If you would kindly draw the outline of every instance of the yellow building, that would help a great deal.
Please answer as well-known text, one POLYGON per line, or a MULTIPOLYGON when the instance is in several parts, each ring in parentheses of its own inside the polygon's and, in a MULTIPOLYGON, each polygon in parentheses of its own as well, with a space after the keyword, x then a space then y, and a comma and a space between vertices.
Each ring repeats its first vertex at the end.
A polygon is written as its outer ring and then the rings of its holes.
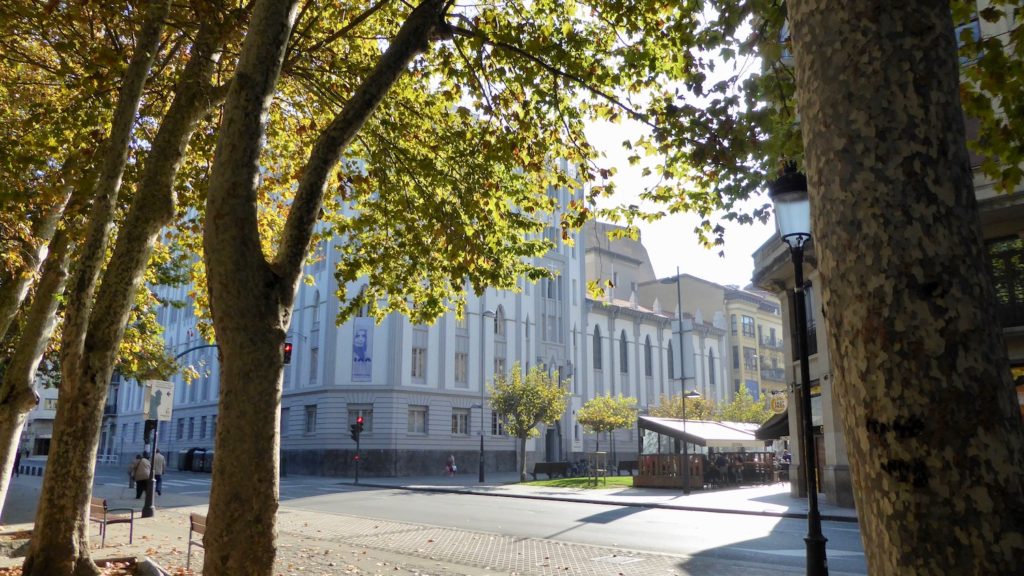
POLYGON ((744 385, 755 399, 762 400, 774 392, 782 392, 786 390, 783 329, 780 304, 777 298, 766 292, 750 288, 743 290, 727 286, 724 296, 725 305, 730 324, 730 338, 733 385, 733 392, 737 392, 744 385))

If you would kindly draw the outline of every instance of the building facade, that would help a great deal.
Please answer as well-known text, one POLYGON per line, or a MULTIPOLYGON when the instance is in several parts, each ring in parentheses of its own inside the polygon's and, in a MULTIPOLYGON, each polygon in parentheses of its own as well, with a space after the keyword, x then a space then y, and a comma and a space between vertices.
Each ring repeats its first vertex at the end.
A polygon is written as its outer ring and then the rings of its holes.
POLYGON ((785 391, 784 348, 785 340, 782 336, 781 306, 776 298, 768 293, 753 289, 741 290, 734 287, 727 287, 724 292, 725 305, 730 324, 730 338, 734 393, 744 386, 755 400, 760 400, 771 394, 785 391))

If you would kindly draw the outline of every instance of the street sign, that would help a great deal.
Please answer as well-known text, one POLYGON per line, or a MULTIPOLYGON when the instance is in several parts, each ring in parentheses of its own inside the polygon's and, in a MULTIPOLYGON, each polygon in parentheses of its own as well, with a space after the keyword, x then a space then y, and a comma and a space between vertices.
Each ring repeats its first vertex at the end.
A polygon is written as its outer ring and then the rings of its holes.
POLYGON ((170 421, 171 419, 173 405, 174 385, 172 382, 153 380, 148 380, 143 382, 145 389, 145 394, 143 407, 144 411, 144 419, 151 420, 170 421))

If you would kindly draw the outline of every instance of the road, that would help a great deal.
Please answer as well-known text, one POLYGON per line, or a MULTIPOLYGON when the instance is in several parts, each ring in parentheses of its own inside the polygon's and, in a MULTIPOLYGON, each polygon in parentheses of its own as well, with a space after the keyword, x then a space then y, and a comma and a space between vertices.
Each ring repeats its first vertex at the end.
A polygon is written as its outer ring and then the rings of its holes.
MULTIPOLYGON (((281 508, 334 514, 341 523, 349 516, 429 525, 524 538, 537 538, 571 543, 604 546, 628 550, 770 565, 802 572, 805 554, 806 520, 772 517, 702 512, 489 496, 357 487, 346 483, 285 477, 280 485, 281 508)), ((857 523, 823 522, 830 570, 837 573, 866 574, 867 570, 857 523)), ((209 496, 210 475, 172 472, 164 480, 164 492, 194 496, 199 500, 209 496)), ((97 482, 128 482, 112 469, 97 469, 97 482)))

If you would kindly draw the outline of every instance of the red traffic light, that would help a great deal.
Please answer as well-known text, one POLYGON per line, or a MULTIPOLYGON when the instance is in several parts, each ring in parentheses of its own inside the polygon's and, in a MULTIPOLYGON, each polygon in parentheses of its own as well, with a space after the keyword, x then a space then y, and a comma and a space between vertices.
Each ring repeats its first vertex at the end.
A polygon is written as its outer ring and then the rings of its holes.
POLYGON ((283 346, 283 364, 290 364, 293 348, 293 344, 290 342, 285 342, 283 346))
POLYGON ((359 415, 361 416, 357 416, 356 423, 362 425, 364 422, 364 420, 363 416, 359 415))

